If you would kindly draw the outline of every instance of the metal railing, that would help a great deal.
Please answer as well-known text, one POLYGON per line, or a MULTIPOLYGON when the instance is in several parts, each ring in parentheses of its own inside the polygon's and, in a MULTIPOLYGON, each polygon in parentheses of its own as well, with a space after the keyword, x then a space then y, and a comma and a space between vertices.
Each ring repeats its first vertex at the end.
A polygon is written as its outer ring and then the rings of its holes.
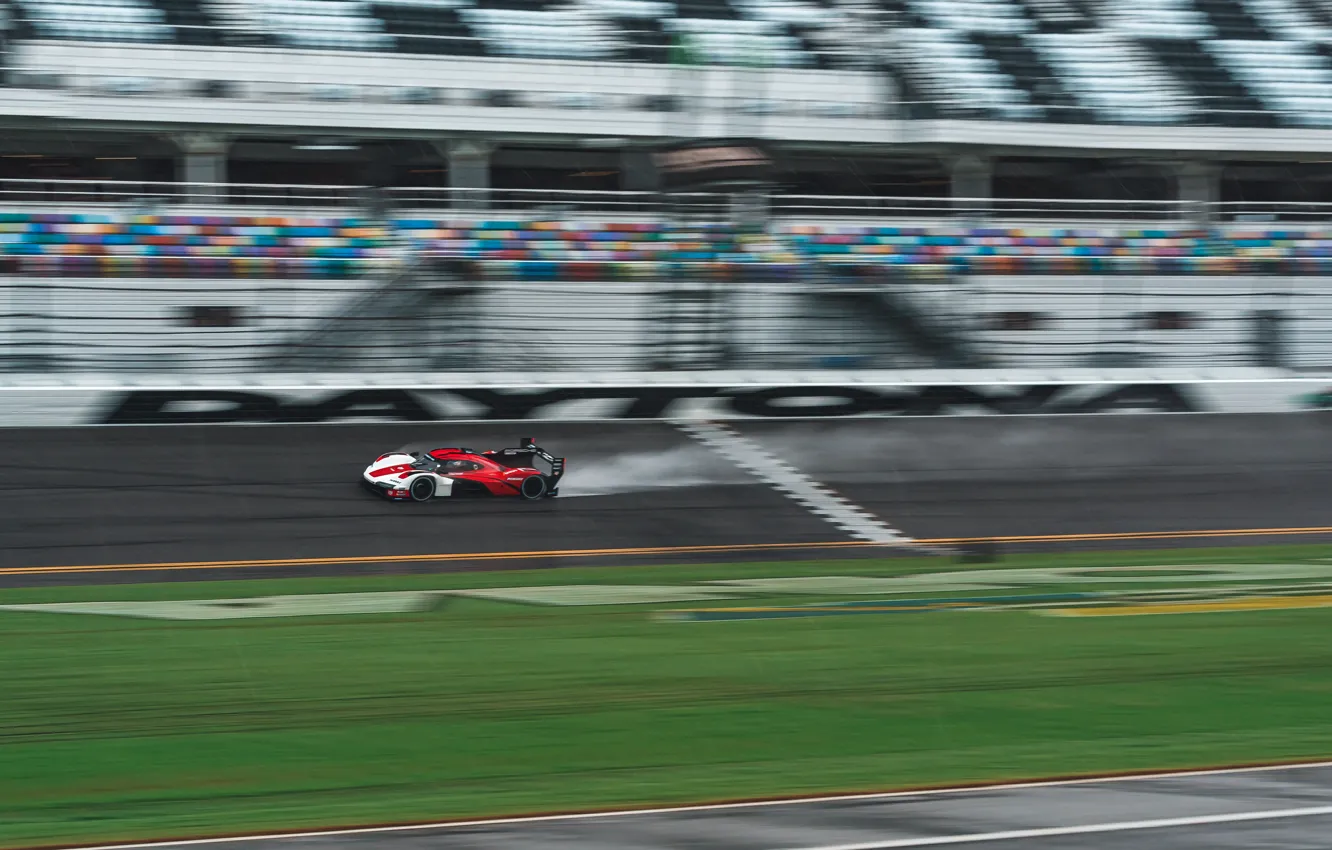
MULTIPOLYGON (((223 69, 208 78, 165 75, 159 68, 136 69, 129 65, 122 71, 82 67, 43 66, 24 62, 21 53, 5 74, 8 87, 137 100, 196 98, 239 103, 315 103, 405 106, 429 114, 430 110, 451 107, 527 108, 581 112, 620 111, 664 115, 675 113, 837 119, 881 119, 895 117, 898 111, 892 102, 851 99, 829 82, 822 83, 819 96, 793 94, 777 89, 740 95, 724 82, 710 93, 693 88, 684 92, 671 74, 662 74, 643 91, 630 93, 621 85, 596 86, 583 75, 565 91, 543 84, 538 91, 497 76, 492 83, 436 81, 387 84, 348 76, 299 79, 284 77, 255 79, 254 74, 230 76, 223 69)), ((748 69, 719 64, 712 69, 734 76, 748 69)))
MULTIPOLYGON (((1234 98, 1180 93, 1165 95, 1156 108, 1138 110, 1086 103, 992 104, 959 93, 871 100, 847 98, 834 87, 819 97, 791 95, 779 88, 748 96, 679 90, 664 76, 658 90, 630 95, 617 86, 535 91, 497 79, 494 85, 422 84, 384 84, 347 77, 305 81, 229 77, 221 70, 214 78, 167 76, 155 71, 113 73, 89 68, 47 67, 23 63, 21 53, 5 80, 10 87, 64 91, 72 94, 143 99, 192 97, 243 102, 397 104, 423 108, 457 106, 663 113, 681 112, 828 119, 947 119, 992 122, 1119 125, 1153 127, 1217 126, 1221 127, 1311 129, 1332 129, 1332 113, 1268 106, 1259 110, 1235 109, 1228 105, 1234 98)), ((658 45, 629 45, 604 57, 584 56, 583 61, 601 63, 636 61, 671 68, 669 50, 658 45)), ((578 61, 565 51, 554 49, 548 54, 494 53, 495 45, 487 43, 483 49, 431 55, 455 59, 478 58, 578 61)), ((214 45, 223 47, 266 46, 318 51, 322 48, 281 44, 260 34, 246 33, 247 39, 214 45)), ((1025 79, 1022 83, 1035 89, 1061 89, 1063 84, 1058 77, 1025 79)), ((725 71, 743 71, 751 67, 738 63, 716 62, 696 67, 725 71)), ((413 40, 470 41, 456 37, 411 35, 413 40)), ((864 63, 852 60, 844 68, 865 73, 864 63)), ((398 53, 394 47, 382 47, 369 52, 398 53)))
MULTIPOLYGON (((609 222, 651 221, 671 217, 724 222, 732 219, 735 200, 731 195, 714 192, 683 192, 447 187, 374 187, 332 184, 202 183, 133 180, 0 178, 0 209, 52 212, 93 211, 116 215, 191 213, 251 215, 265 209, 289 215, 361 216, 369 207, 406 218, 414 215, 482 218, 504 216, 530 220, 590 216, 609 222)), ((1229 227, 1283 223, 1332 226, 1332 203, 1311 201, 1229 201, 1205 203, 1158 199, 980 198, 938 196, 808 195, 777 192, 766 199, 767 214, 778 221, 906 224, 922 227, 984 222, 1057 226, 1081 222, 1131 226, 1153 223, 1168 227, 1193 228, 1201 220, 1229 227)))
MULTIPOLYGON (((1178 99, 1179 110, 1171 114, 1114 110, 1079 104, 1042 104, 1017 112, 955 95, 919 99, 890 98, 875 102, 840 98, 835 90, 820 98, 790 96, 777 90, 753 97, 671 92, 668 87, 653 93, 627 94, 616 88, 529 91, 497 80, 494 86, 440 84, 430 85, 389 85, 335 78, 319 82, 298 83, 291 80, 204 79, 138 74, 116 74, 24 65, 8 70, 9 87, 61 91, 77 95, 139 99, 168 98, 202 98, 237 102, 394 104, 425 109, 447 106, 552 109, 574 111, 621 111, 663 114, 682 112, 836 120, 847 119, 945 119, 993 122, 1117 125, 1167 128, 1201 126, 1252 128, 1327 129, 1332 126, 1332 113, 1319 113, 1271 107, 1260 110, 1239 110, 1216 105, 1217 97, 1185 95, 1178 99)), ((1034 85, 1058 80, 1033 80, 1034 85)))
MULTIPOLYGON (((341 51, 420 54, 453 58, 498 58, 603 62, 630 61, 669 65, 678 60, 678 50, 671 45, 659 43, 660 30, 623 30, 600 43, 597 51, 580 51, 567 40, 528 37, 520 40, 495 39, 413 32, 392 34, 379 30, 319 30, 317 24, 307 29, 266 29, 257 20, 254 26, 168 24, 164 22, 144 22, 148 26, 179 32, 178 40, 188 46, 237 47, 270 47, 301 51, 341 51)), ((175 43, 176 38, 135 38, 130 31, 106 32, 95 37, 75 31, 80 22, 20 13, 15 21, 23 38, 152 44, 175 43)), ((768 68, 815 67, 817 55, 849 68, 864 67, 864 57, 849 45, 844 50, 820 49, 800 54, 784 53, 787 58, 801 57, 803 61, 776 62, 777 53, 747 53, 728 58, 716 53, 712 56, 696 55, 692 61, 702 64, 768 68)))
POLYGON ((287 207, 347 207, 364 201, 368 188, 349 185, 231 183, 200 183, 165 181, 116 180, 93 178, 75 180, 65 179, 0 178, 0 206, 48 205, 76 208, 88 206, 139 207, 148 210, 157 205, 226 205, 287 207))

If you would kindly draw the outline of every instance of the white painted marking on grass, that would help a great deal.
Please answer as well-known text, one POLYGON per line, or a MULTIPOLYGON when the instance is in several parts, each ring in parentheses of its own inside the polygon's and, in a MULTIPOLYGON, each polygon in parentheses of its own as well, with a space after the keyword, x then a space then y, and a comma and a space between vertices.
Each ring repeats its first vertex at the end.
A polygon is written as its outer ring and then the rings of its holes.
POLYGON ((904 848, 982 843, 1064 836, 1135 831, 1270 820, 1325 816, 1332 815, 1332 805, 1325 806, 1174 818, 1002 831, 994 832, 898 839, 854 844, 828 845, 800 850, 889 850, 904 848))
POLYGON ((1308 769, 1332 768, 1332 761, 1178 771, 1058 780, 1046 780, 919 790, 878 792, 739 802, 613 810, 609 811, 511 817, 281 833, 266 833, 210 838, 82 846, 82 850, 151 850, 159 848, 230 844, 243 842, 332 837, 495 826, 517 826, 557 822, 628 818, 646 816, 842 802, 859 802, 917 797, 933 797, 1042 788, 1160 780, 1308 769))
POLYGON ((505 602, 575 607, 581 606, 666 603, 696 601, 721 601, 734 599, 745 591, 723 587, 639 585, 554 585, 546 586, 465 589, 449 591, 450 595, 505 602))
POLYGON ((372 614, 406 613, 430 610, 447 591, 401 591, 397 592, 342 593, 189 600, 76 602, 0 605, 0 611, 120 616, 138 618, 173 620, 219 620, 372 614))
POLYGON ((862 508, 839 495, 764 448, 758 443, 723 424, 704 422, 675 422, 679 429, 769 485, 808 510, 848 534, 854 539, 875 543, 906 545, 913 543, 911 539, 862 508))

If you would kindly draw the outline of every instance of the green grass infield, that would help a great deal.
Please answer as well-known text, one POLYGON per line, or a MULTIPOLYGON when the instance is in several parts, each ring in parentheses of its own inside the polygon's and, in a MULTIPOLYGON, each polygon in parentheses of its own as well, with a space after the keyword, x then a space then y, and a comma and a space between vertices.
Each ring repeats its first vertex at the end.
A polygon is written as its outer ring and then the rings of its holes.
MULTIPOLYGON (((703 623, 663 621, 654 613, 683 608, 877 599, 811 593, 686 602, 556 608, 460 597, 405 612, 191 621, 0 609, 0 847, 120 841, 932 785, 1332 756, 1332 608, 1141 617, 1059 618, 1028 611, 969 611, 703 623)), ((1182 566, 1205 564, 1315 564, 1332 557, 1332 546, 1014 556, 998 564, 970 566, 929 559, 563 569, 429 575, 0 589, 0 604, 239 599, 258 596, 580 584, 688 585, 705 581, 830 575, 893 576, 932 571, 1137 565, 1163 567, 1157 581, 1118 589, 1184 587, 1182 566)), ((1104 590, 1110 585, 1051 582, 1028 591, 1104 590)))

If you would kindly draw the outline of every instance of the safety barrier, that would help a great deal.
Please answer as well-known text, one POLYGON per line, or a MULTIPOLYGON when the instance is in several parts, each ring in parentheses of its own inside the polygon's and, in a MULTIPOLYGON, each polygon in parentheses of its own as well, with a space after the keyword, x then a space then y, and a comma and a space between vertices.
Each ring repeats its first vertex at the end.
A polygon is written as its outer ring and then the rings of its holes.
POLYGON ((1128 372, 1096 378, 1008 374, 1002 383, 979 373, 922 373, 914 375, 801 373, 664 375, 638 374, 564 376, 447 376, 429 381, 392 378, 348 380, 342 375, 309 375, 290 380, 203 382, 144 379, 131 384, 69 378, 60 383, 31 380, 0 387, 0 427, 30 426, 252 424, 381 422, 795 419, 830 420, 893 417, 1079 415, 1141 413, 1276 413, 1332 409, 1332 377, 1286 377, 1273 370, 1230 370, 1215 379, 1128 372))

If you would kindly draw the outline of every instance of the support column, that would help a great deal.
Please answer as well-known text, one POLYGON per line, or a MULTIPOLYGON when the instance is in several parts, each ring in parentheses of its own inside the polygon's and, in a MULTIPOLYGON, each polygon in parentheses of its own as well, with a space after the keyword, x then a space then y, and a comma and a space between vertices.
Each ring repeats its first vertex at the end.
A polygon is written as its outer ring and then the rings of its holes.
POLYGON ((643 150, 630 148, 620 152, 621 188, 627 191, 656 191, 659 187, 657 171, 650 152, 643 150))
POLYGON ((1190 161, 1177 164, 1175 169, 1176 197, 1183 215, 1191 226, 1201 229, 1209 228, 1218 218, 1217 205, 1221 197, 1221 167, 1216 163, 1200 161, 1190 161))
POLYGON ((952 206, 956 209, 963 212, 966 217, 981 218, 988 216, 992 194, 993 174, 993 163, 990 157, 973 154, 966 154, 955 157, 950 164, 950 175, 952 206))
POLYGON ((495 146, 486 140, 451 140, 434 144, 447 163, 449 186, 452 204, 456 208, 479 210, 489 207, 490 183, 490 160, 495 146))
POLYGON ((227 157, 230 141, 225 135, 206 133, 183 133, 171 137, 183 155, 177 160, 177 179, 183 183, 189 184, 186 203, 220 203, 225 201, 225 191, 221 184, 227 183, 227 157))

